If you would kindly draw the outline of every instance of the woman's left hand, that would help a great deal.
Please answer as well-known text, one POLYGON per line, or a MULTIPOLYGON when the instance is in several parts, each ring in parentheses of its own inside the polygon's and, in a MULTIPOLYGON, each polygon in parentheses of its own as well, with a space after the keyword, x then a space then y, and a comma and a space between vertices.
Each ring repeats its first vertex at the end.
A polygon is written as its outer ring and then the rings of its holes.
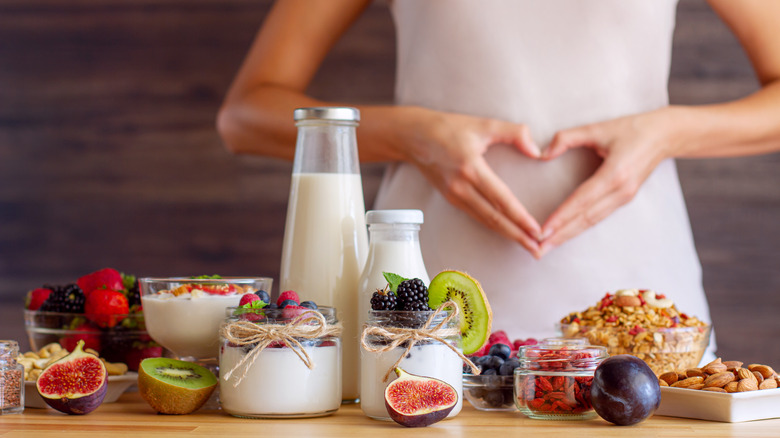
POLYGON ((633 198, 642 184, 661 161, 670 156, 669 129, 671 125, 667 124, 666 108, 650 112, 559 131, 540 157, 545 160, 551 160, 574 148, 591 148, 604 160, 593 175, 585 181, 554 211, 542 226, 543 239, 539 250, 542 255, 596 224, 633 198))

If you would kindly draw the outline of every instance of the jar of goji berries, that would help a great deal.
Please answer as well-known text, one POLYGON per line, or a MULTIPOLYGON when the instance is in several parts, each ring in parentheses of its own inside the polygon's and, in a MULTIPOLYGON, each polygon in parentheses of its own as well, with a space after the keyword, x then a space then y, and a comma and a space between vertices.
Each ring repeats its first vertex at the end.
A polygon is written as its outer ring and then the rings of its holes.
POLYGON ((7 340, 0 340, 0 415, 20 413, 24 410, 24 366, 16 361, 19 351, 17 341, 7 340))
POLYGON ((595 369, 608 355, 605 347, 599 346, 568 344, 564 342, 551 342, 547 343, 543 341, 538 345, 520 347, 517 355, 520 365, 515 371, 515 399, 519 410, 529 418, 540 419, 570 420, 587 419, 597 416, 590 401, 590 390, 595 369))

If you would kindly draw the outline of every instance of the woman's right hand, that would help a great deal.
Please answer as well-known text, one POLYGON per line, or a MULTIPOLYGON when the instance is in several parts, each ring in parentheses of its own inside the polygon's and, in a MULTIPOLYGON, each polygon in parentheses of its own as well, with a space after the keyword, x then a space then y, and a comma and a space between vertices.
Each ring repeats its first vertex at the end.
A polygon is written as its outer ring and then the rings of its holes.
POLYGON ((404 145, 399 153, 418 168, 428 180, 449 202, 489 228, 521 244, 536 258, 540 258, 539 245, 541 227, 507 186, 488 164, 484 156, 490 147, 497 144, 507 144, 515 147, 518 152, 532 158, 539 158, 540 152, 525 125, 459 114, 441 112, 418 107, 395 107, 394 124, 397 128, 395 145, 404 145))

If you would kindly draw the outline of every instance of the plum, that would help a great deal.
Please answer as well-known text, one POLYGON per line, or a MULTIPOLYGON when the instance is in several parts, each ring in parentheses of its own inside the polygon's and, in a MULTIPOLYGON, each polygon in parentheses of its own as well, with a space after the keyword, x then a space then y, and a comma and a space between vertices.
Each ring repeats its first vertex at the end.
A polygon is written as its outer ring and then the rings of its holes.
POLYGON ((651 415, 659 406, 661 399, 660 387, 656 376, 647 364, 639 358, 629 355, 617 355, 604 360, 595 371, 591 389, 591 401, 596 412, 605 420, 618 425, 632 425, 642 421, 651 415))

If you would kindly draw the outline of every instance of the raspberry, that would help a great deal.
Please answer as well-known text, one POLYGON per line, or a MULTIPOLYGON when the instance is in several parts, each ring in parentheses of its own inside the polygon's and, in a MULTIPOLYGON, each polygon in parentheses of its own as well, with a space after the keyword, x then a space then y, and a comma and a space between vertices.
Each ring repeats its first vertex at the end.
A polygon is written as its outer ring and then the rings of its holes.
POLYGON ((243 306, 250 303, 254 301, 260 301, 260 299, 256 294, 252 293, 243 294, 240 300, 239 305, 239 306, 243 306))
POLYGON ((428 306, 428 292, 427 288, 421 279, 415 278, 410 280, 406 280, 400 283, 396 292, 398 300, 396 307, 397 310, 415 311, 430 310, 428 306))
POLYGON ((395 310, 397 301, 396 296, 393 292, 388 289, 374 291, 370 301, 372 310, 395 310))
POLYGON ((49 297, 53 291, 47 288, 36 288, 28 293, 26 300, 26 308, 33 311, 38 310, 49 297))
POLYGON ((295 301, 296 304, 300 303, 300 299, 296 292, 291 290, 289 290, 281 293, 277 300, 277 305, 281 305, 282 302, 289 299, 295 301))

